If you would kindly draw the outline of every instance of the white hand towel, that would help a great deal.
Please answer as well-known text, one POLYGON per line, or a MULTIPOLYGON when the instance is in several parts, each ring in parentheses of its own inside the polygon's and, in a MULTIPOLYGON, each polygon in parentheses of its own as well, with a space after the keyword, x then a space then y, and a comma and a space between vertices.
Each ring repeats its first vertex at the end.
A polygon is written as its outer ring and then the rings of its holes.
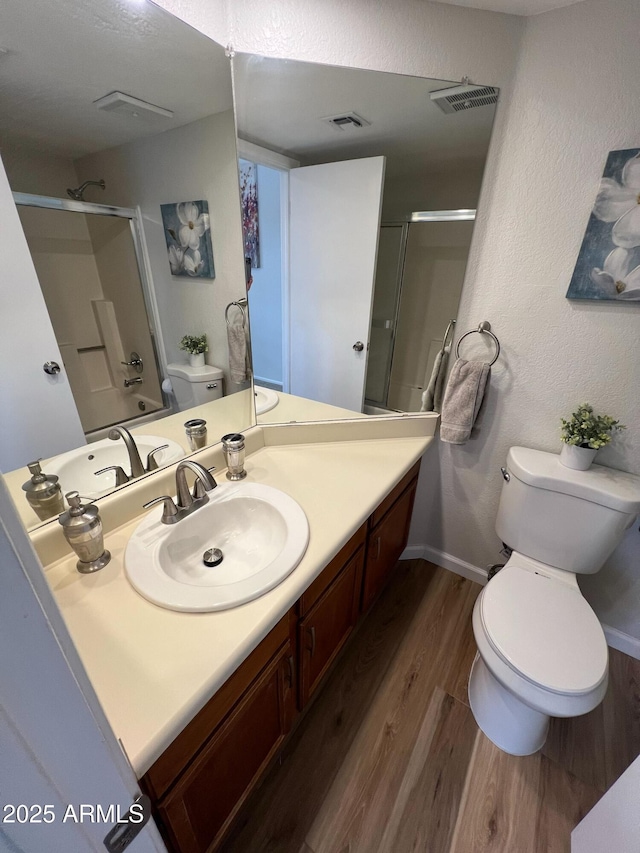
POLYGON ((232 381, 239 384, 247 380, 248 376, 247 364, 248 360, 246 331, 244 325, 241 323, 227 324, 227 330, 229 357, 230 374, 232 381))
POLYGON ((440 437, 442 441, 454 444, 464 444, 470 437, 472 428, 479 411, 490 375, 490 364, 481 362, 457 359, 453 366, 447 385, 443 403, 440 430, 440 437))

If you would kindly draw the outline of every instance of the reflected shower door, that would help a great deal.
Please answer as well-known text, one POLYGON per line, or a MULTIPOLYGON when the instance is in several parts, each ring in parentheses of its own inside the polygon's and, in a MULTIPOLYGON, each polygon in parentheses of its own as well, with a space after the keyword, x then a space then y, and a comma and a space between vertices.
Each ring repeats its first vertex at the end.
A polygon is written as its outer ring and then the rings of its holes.
POLYGON ((383 224, 380 230, 379 246, 374 290, 369 357, 367 372, 365 395, 366 401, 386 408, 401 288, 407 236, 407 223, 383 224))

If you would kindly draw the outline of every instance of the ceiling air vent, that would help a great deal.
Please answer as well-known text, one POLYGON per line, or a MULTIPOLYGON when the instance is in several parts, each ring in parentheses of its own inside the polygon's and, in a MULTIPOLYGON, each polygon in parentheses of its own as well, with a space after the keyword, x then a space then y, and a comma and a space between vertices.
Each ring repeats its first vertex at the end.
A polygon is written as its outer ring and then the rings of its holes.
POLYGON ((497 103, 498 97, 498 88, 468 84, 465 84, 431 92, 430 97, 444 113, 450 114, 497 103))
POLYGON ((347 113, 343 113, 338 115, 324 118, 322 120, 330 124, 336 130, 340 131, 355 130, 372 125, 356 113, 352 111, 347 113))
POLYGON ((105 111, 128 115, 136 119, 144 119, 148 120, 157 119, 171 119, 174 115, 173 111, 160 107, 124 93, 118 91, 115 91, 93 102, 97 108, 105 111))

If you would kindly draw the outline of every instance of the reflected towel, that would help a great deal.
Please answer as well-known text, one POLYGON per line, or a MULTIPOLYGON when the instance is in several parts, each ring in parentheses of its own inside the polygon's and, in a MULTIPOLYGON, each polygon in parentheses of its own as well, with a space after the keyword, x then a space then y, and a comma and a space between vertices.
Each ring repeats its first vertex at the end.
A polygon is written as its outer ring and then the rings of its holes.
POLYGON ((442 441, 455 444, 464 444, 469 438, 483 399, 490 374, 490 364, 481 362, 457 359, 453 366, 447 385, 442 408, 440 435, 442 441))
POLYGON ((450 345, 440 350, 436 356, 430 380, 427 389, 423 392, 422 401, 421 412, 441 412, 442 406, 445 383, 445 379, 448 363, 450 351, 450 345))
POLYGON ((248 376, 248 361, 247 338, 245 326, 241 323, 227 325, 230 376, 232 381, 239 384, 247 380, 248 376))

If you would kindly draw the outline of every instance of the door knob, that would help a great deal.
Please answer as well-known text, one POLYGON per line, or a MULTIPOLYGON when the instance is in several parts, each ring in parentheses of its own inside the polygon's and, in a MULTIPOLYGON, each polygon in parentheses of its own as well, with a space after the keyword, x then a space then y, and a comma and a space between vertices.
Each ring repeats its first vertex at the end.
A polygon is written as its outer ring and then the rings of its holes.
POLYGON ((353 346, 353 350, 357 352, 362 352, 364 348, 364 345, 362 341, 357 341, 353 346))
POLYGON ((59 374, 61 370, 60 366, 57 362, 53 361, 48 361, 44 363, 43 368, 44 372, 49 375, 54 375, 59 374))

